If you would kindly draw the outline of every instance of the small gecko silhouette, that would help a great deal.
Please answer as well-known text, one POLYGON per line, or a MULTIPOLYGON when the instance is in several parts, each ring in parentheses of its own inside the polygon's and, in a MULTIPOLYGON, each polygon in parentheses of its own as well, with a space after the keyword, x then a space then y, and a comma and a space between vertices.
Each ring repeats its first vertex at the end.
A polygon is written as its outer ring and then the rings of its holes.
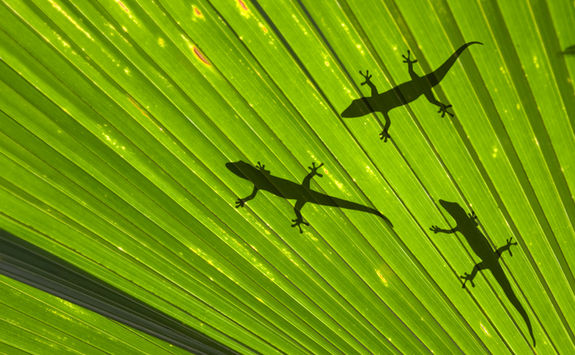
POLYGON ((365 74, 360 71, 365 80, 361 85, 367 84, 371 90, 371 96, 353 100, 351 104, 341 113, 341 117, 357 117, 376 112, 382 113, 386 121, 383 131, 380 133, 380 137, 385 143, 390 136, 388 132, 391 122, 388 113, 392 109, 409 103, 415 100, 423 94, 429 102, 439 107, 439 112, 443 118, 447 114, 452 117, 454 115, 450 112, 446 110, 453 105, 447 105, 438 101, 435 97, 432 91, 432 87, 438 85, 461 54, 466 48, 473 44, 483 44, 480 42, 470 42, 463 45, 458 49, 438 68, 434 71, 426 75, 422 76, 417 75, 413 69, 413 64, 418 61, 410 59, 410 50, 407 51, 407 56, 403 55, 404 61, 403 62, 408 64, 408 71, 412 80, 401 84, 383 93, 379 93, 376 87, 371 81, 371 76, 367 70, 365 74))
POLYGON ((375 209, 353 202, 337 198, 310 189, 311 179, 315 176, 323 177, 317 171, 323 164, 317 166, 313 162, 308 174, 304 178, 302 183, 298 184, 288 180, 273 176, 259 161, 255 167, 243 161, 225 163, 226 167, 234 174, 244 179, 251 181, 254 185, 252 193, 246 197, 240 198, 236 201, 236 207, 239 208, 244 206, 246 202, 254 198, 259 190, 267 191, 277 196, 287 199, 296 199, 294 210, 296 217, 293 221, 292 227, 298 227, 301 234, 303 231, 301 227, 302 224, 309 226, 308 222, 304 220, 302 215, 301 210, 307 202, 326 206, 330 206, 365 212, 381 217, 392 227, 391 223, 385 216, 375 209))
POLYGON ((465 288, 466 282, 469 281, 472 287, 476 287, 473 281, 479 271, 488 269, 490 271, 504 292, 508 299, 521 316, 526 324, 535 347, 535 340, 531 324, 528 316, 525 310, 516 296, 499 262, 503 252, 508 251, 512 257, 511 246, 517 245, 517 242, 512 242, 512 238, 507 239, 507 244, 494 251, 489 242, 478 227, 478 219, 474 212, 467 214, 463 208, 457 203, 439 200, 440 203, 456 222, 456 227, 448 230, 442 229, 434 225, 429 229, 435 233, 441 233, 452 234, 458 232, 464 237, 471 248, 482 261, 475 265, 470 274, 464 273, 461 277, 464 281, 462 287, 465 288))
POLYGON ((562 53, 562 54, 567 55, 574 55, 575 53, 575 45, 574 45, 567 47, 562 53))

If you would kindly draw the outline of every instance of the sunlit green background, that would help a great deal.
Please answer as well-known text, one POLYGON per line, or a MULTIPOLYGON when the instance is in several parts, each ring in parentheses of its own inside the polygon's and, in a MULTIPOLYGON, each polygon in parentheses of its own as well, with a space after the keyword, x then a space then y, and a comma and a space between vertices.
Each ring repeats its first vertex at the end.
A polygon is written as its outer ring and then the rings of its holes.
MULTIPOLYGON (((0 228, 42 248, 241 353, 486 353, 575 353, 575 133, 574 56, 561 53, 575 42, 575 2, 558 0, 409 0, 212 0, 98 0, 0 0, 0 228), (343 119, 339 115, 353 99, 370 94, 358 71, 369 70, 381 92, 410 79, 401 57, 410 48, 420 76, 434 70, 465 41, 484 42, 467 49, 434 92, 439 101, 453 105, 454 118, 443 117, 424 97, 391 112, 390 142, 379 141, 383 118, 379 115, 343 119), (289 225, 294 217, 291 202, 263 192, 241 209, 235 209, 235 200, 250 193, 252 185, 229 172, 224 163, 239 160, 263 163, 274 175, 301 182, 312 162, 323 162, 323 178, 314 178, 312 189, 379 209, 393 222, 394 229, 371 214, 308 204, 302 212, 311 225, 301 234, 289 225), (531 321, 537 344, 534 348, 524 322, 488 271, 475 278, 476 287, 463 289, 459 276, 480 262, 460 236, 432 234, 430 225, 454 226, 438 199, 454 201, 477 212, 482 230, 496 249, 512 236, 518 245, 500 261, 531 321)), ((6 277, 0 277, 0 352, 63 353, 181 352, 176 347, 6 277)))

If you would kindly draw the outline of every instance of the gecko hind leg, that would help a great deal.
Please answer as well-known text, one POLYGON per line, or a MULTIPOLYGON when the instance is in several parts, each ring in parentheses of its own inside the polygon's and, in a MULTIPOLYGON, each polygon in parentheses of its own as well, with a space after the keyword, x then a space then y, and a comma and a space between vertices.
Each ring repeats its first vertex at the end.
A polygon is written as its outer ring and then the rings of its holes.
POLYGON ((307 226, 311 225, 306 221, 304 220, 301 211, 305 203, 305 201, 301 202, 303 201, 297 200, 294 209, 294 211, 296 215, 296 219, 292 219, 291 221, 292 221, 291 227, 298 227, 300 233, 304 233, 301 226, 302 224, 307 226))
POLYGON ((433 104, 440 107, 438 113, 441 113, 441 117, 445 117, 446 113, 447 114, 453 118, 454 114, 448 111, 447 110, 447 109, 452 107, 452 105, 447 105, 440 102, 436 99, 430 88, 429 90, 425 91, 424 94, 428 101, 433 104))
POLYGON ((479 262, 481 263, 476 264, 472 270, 471 274, 468 274, 467 272, 460 276, 460 278, 464 280, 463 285, 462 283, 462 288, 466 288, 466 282, 468 281, 471 283, 472 287, 476 287, 473 281, 478 272, 489 267, 483 262, 479 262))
POLYGON ((383 131, 379 134, 381 141, 382 139, 385 143, 391 137, 388 131, 389 131, 390 125, 391 125, 391 121, 387 112, 382 112, 383 115, 386 122, 385 123, 383 131))

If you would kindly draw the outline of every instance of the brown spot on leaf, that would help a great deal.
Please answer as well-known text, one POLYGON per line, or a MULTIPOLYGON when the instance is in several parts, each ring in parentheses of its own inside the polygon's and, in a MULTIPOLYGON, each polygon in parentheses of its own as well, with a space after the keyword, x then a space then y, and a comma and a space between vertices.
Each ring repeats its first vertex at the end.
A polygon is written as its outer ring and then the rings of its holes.
POLYGON ((244 9, 242 10, 248 11, 249 11, 249 10, 245 4, 242 0, 238 0, 239 5, 244 9))
POLYGON ((118 0, 117 2, 122 8, 125 12, 129 12, 129 9, 127 7, 122 1, 118 0))
POLYGON ((211 66, 211 64, 208 60, 199 49, 195 46, 193 46, 193 51, 196 56, 203 62, 207 65, 210 66, 211 66))
POLYGON ((204 16, 200 9, 194 5, 192 6, 193 8, 193 12, 195 16, 200 18, 204 18, 204 16))
POLYGON ((128 97, 130 101, 145 117, 149 118, 149 117, 145 110, 141 108, 141 106, 130 96, 128 96, 128 97))

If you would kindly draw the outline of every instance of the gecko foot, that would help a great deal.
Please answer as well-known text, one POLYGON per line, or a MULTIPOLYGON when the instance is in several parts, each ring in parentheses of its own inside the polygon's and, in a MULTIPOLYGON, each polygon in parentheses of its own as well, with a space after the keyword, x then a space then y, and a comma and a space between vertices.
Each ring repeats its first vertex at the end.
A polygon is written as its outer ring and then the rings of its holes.
POLYGON ((404 58, 403 63, 412 64, 418 62, 418 60, 413 60, 410 58, 411 52, 410 54, 410 50, 407 50, 407 56, 403 55, 401 56, 404 58))
POLYGON ((311 176, 314 176, 323 177, 323 175, 317 172, 318 169, 323 166, 323 163, 321 163, 317 166, 316 167, 314 162, 312 162, 312 166, 307 168, 311 170, 311 176))
POLYGON ((430 227, 430 230, 434 232, 435 233, 439 233, 441 230, 441 228, 437 227, 439 226, 434 225, 430 227))
POLYGON ((474 211, 472 209, 471 213, 468 213, 468 217, 471 222, 476 226, 479 226, 478 218, 474 211))
POLYGON ((473 283, 473 279, 470 274, 466 273, 459 277, 464 280, 464 282, 462 286, 462 288, 465 288, 465 285, 468 280, 471 283, 472 287, 475 287, 475 284, 473 283))
POLYGON ((386 131, 388 130, 383 130, 379 135, 381 140, 384 140, 382 141, 387 142, 388 138, 391 138, 390 134, 386 131))
POLYGON ((506 240, 509 247, 508 251, 510 256, 512 257, 513 255, 511 250, 511 246, 519 244, 516 242, 512 242, 512 239, 514 238, 510 238, 506 240))
POLYGON ((240 208, 245 206, 245 203, 246 201, 240 198, 237 200, 236 201, 235 206, 236 208, 240 208))
POLYGON ((438 113, 441 113, 441 117, 445 117, 445 114, 447 114, 452 117, 454 116, 454 114, 446 110, 451 107, 453 106, 451 105, 445 105, 443 104, 438 111, 438 113))
POLYGON ((303 224, 307 226, 311 225, 310 224, 302 218, 297 218, 292 220, 292 222, 295 222, 290 226, 292 227, 296 227, 296 225, 299 229, 299 232, 302 233, 303 233, 303 231, 301 227, 301 224, 303 224))
POLYGON ((255 166, 257 169, 266 175, 269 175, 270 173, 270 171, 266 169, 265 170, 265 165, 264 166, 259 160, 255 166))
POLYGON ((498 249, 496 252, 499 258, 502 254, 506 249, 508 251, 510 256, 512 257, 513 255, 511 250, 511 246, 519 244, 516 242, 512 242, 513 238, 512 237, 506 240, 507 244, 504 246, 498 249))
POLYGON ((364 85, 368 83, 369 83, 372 76, 372 75, 369 74, 369 70, 366 70, 366 71, 365 75, 360 69, 359 73, 364 77, 365 81, 359 84, 364 85))
POLYGON ((508 246, 516 245, 519 243, 515 242, 512 242, 513 238, 512 237, 506 240, 508 246))

